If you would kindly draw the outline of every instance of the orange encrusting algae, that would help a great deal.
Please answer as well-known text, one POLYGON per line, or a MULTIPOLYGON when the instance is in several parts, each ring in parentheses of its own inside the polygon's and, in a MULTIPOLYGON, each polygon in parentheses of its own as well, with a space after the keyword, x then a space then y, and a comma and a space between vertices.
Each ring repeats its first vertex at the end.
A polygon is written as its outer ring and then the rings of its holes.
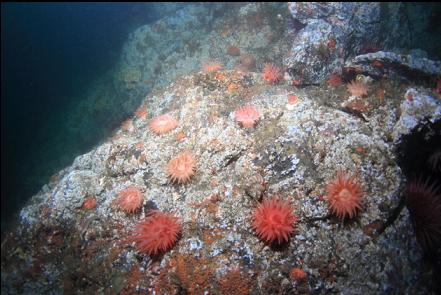
POLYGON ((335 73, 334 73, 332 74, 331 74, 327 82, 328 82, 328 85, 334 87, 340 86, 342 84, 342 80, 341 76, 335 73))
POLYGON ((85 199, 83 203, 82 208, 86 210, 90 210, 96 207, 97 203, 97 201, 95 197, 89 197, 85 199))
POLYGON ((223 68, 223 65, 220 63, 216 61, 208 61, 204 63, 202 67, 202 71, 207 74, 210 73, 217 72, 223 68))
POLYGON ((288 103, 291 104, 296 104, 298 101, 298 99, 296 95, 288 95, 288 103))
POLYGON ((299 268, 292 268, 291 272, 290 273, 290 278, 295 281, 298 282, 300 282, 306 279, 307 277, 307 275, 305 271, 299 268))

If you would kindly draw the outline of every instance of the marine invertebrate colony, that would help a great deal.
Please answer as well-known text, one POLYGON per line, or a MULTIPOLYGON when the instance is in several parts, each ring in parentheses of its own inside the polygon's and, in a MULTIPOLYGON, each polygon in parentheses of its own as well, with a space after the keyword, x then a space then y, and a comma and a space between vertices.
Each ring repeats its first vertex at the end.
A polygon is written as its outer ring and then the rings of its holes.
POLYGON ((346 172, 341 171, 337 173, 337 177, 330 182, 327 187, 327 194, 325 198, 328 202, 331 212, 335 214, 338 218, 343 219, 346 217, 353 218, 356 214, 357 210, 361 209, 361 202, 363 194, 361 186, 355 178, 346 172))
POLYGON ((307 275, 305 271, 300 268, 292 268, 290 272, 290 277, 293 281, 300 282, 306 279, 307 277, 307 275))
POLYGON ((136 113, 134 113, 136 117, 143 120, 147 118, 148 114, 147 107, 142 105, 134 112, 136 113))
POLYGON ((419 180, 414 180, 409 184, 405 193, 407 207, 410 213, 411 218, 416 234, 417 241, 426 252, 433 253, 441 248, 441 197, 435 183, 429 184, 429 180, 423 182, 420 178, 419 180))
POLYGON ((298 99, 296 95, 288 95, 288 103, 291 104, 296 104, 298 101, 298 99))
POLYGON ((255 58, 250 54, 242 54, 240 57, 240 61, 241 65, 242 65, 247 69, 253 68, 255 64, 255 58))
POLYGON ((294 232, 294 225, 298 218, 292 213, 293 209, 288 202, 279 200, 278 198, 273 196, 272 199, 266 199, 254 210, 252 218, 253 219, 252 226, 260 239, 271 244, 275 242, 280 243, 288 241, 289 237, 294 232))
POLYGON ((336 87, 342 84, 342 81, 341 76, 335 73, 332 73, 327 81, 329 86, 336 87))
POLYGON ((138 223, 134 232, 129 240, 134 241, 139 252, 154 255, 165 252, 171 248, 177 240, 182 229, 182 227, 178 219, 171 214, 158 211, 152 211, 146 219, 138 223))
POLYGON ((202 69, 204 73, 209 73, 216 72, 222 69, 223 67, 224 66, 220 63, 216 61, 208 61, 203 64, 202 69))
POLYGON ((236 109, 235 113, 235 117, 236 121, 240 123, 244 128, 252 128, 260 118, 260 114, 254 105, 246 105, 236 109))
POLYGON ((359 97, 367 96, 369 88, 368 87, 365 83, 360 82, 356 81, 352 81, 347 84, 347 89, 351 94, 352 95, 359 97))
POLYGON ((143 201, 142 193, 138 188, 134 187, 129 187, 129 188, 122 190, 119 194, 119 198, 117 199, 117 203, 121 209, 127 213, 133 213, 139 209, 142 205, 143 201))
POLYGON ((262 75, 262 78, 266 81, 272 83, 277 83, 281 78, 281 69, 276 66, 272 64, 265 64, 262 75))
POLYGON ((196 160, 194 156, 190 152, 186 151, 181 153, 177 156, 169 161, 166 168, 166 172, 168 176, 172 182, 183 183, 187 182, 195 173, 196 169, 196 160))
POLYGON ((178 126, 178 121, 171 116, 167 114, 166 114, 154 118, 151 122, 149 126, 152 131, 157 134, 163 134, 167 133, 172 130, 178 126))
POLYGON ((96 207, 97 203, 97 201, 95 197, 89 197, 85 199, 82 206, 83 209, 90 210, 96 207))
POLYGON ((240 54, 240 49, 236 46, 232 45, 228 45, 230 46, 227 46, 227 54, 231 56, 239 56, 240 54))

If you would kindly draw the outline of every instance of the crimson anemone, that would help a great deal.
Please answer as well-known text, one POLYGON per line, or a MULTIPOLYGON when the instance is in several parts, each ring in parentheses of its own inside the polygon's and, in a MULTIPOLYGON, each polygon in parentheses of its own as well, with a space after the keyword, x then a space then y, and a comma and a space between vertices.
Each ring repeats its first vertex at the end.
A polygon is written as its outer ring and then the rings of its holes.
POLYGON ((181 224, 178 219, 171 214, 158 211, 154 211, 149 214, 147 218, 138 223, 130 240, 134 241, 139 252, 154 255, 166 252, 176 243, 181 232, 182 228, 181 224))
POLYGON ((361 203, 363 192, 361 186, 355 178, 351 175, 345 172, 341 171, 337 173, 337 177, 328 184, 327 189, 327 194, 325 198, 328 202, 331 212, 335 214, 338 218, 343 219, 347 217, 351 218, 355 216, 358 210, 362 208, 361 203))
POLYGON ((288 241, 289 237, 294 232, 294 224, 299 219, 292 213, 293 209, 287 201, 282 201, 275 197, 271 199, 266 199, 253 211, 253 221, 252 226, 260 239, 266 242, 271 243, 277 242, 279 244, 288 241))
POLYGON ((138 188, 134 187, 129 187, 129 188, 122 190, 119 194, 119 196, 117 200, 117 203, 121 209, 127 213, 133 213, 142 207, 143 199, 142 193, 138 188))

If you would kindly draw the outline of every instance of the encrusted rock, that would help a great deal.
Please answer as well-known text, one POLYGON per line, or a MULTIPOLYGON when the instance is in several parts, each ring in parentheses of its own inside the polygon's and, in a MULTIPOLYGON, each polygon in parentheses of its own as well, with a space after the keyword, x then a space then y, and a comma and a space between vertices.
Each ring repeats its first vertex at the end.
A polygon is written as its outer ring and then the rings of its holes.
MULTIPOLYGON (((238 265, 251 286, 243 292, 262 294, 302 292, 320 294, 338 293, 367 294, 394 292, 413 294, 426 294, 433 290, 430 267, 424 265, 423 254, 416 241, 407 209, 402 206, 403 173, 396 160, 395 149, 402 136, 410 133, 417 124, 441 120, 441 101, 431 96, 432 89, 419 85, 408 88, 392 80, 377 81, 366 76, 359 76, 374 89, 388 89, 386 95, 380 99, 370 92, 363 98, 370 107, 361 117, 340 107, 343 102, 353 102, 344 88, 312 85, 299 89, 283 84, 267 84, 258 73, 240 73, 230 69, 241 58, 222 55, 228 68, 214 73, 194 73, 174 79, 189 62, 195 70, 197 57, 179 58, 179 69, 168 76, 173 82, 145 97, 143 103, 149 110, 148 120, 132 119, 130 131, 122 126, 102 144, 76 159, 72 164, 58 173, 22 210, 17 227, 2 243, 2 293, 21 293, 68 292, 105 294, 115 292, 140 293, 216 292, 219 280, 229 268, 238 265), (158 260, 137 252, 130 238, 137 223, 150 214, 152 210, 172 212, 183 224, 180 240, 158 260), (294 232, 286 243, 277 246, 264 244, 256 236, 251 227, 251 215, 260 200, 274 194, 289 202, 299 219, 294 232), (363 190, 362 208, 353 219, 342 222, 332 214, 325 198, 327 185, 341 169, 357 176, 363 190), (195 173, 187 183, 172 183, 167 176, 166 169, 168 161, 183 151, 191 151, 197 159, 195 173), (114 206, 119 192, 133 185, 143 193, 143 206, 134 214, 126 214, 114 206), (241 128, 234 119, 234 110, 245 103, 254 104, 261 114, 259 123, 251 128, 241 128), (166 134, 157 135, 149 129, 149 119, 168 112, 179 122, 177 127, 166 134), (289 276, 292 268, 301 268, 307 275, 303 282, 293 282, 289 276), (80 206, 91 194, 97 199, 96 208, 84 211, 80 206), (287 104, 288 94, 298 97, 295 104, 287 104), (231 81, 241 85, 232 92, 227 86, 231 81)), ((311 50, 331 34, 339 22, 361 22, 377 13, 377 4, 350 4, 292 4, 291 11, 310 28, 298 34, 312 41, 311 50), (322 30, 312 37, 311 27, 322 30), (357 15, 350 21, 351 12, 357 15)), ((234 37, 222 26, 217 27, 227 40, 218 37, 217 47, 203 46, 203 59, 214 53, 225 54, 225 45, 236 40, 240 49, 272 48, 268 39, 261 41, 249 37, 249 22, 261 25, 260 35, 272 28, 265 22, 274 21, 274 25, 285 18, 256 15, 260 6, 248 4, 240 12, 238 36, 234 37)), ((159 40, 163 32, 180 23, 190 30, 192 21, 182 11, 175 19, 138 29, 123 52, 128 66, 138 63, 150 50, 134 45, 143 37, 154 36, 159 39, 144 39, 147 45, 159 40)), ((311 59, 312 71, 308 74, 312 80, 322 77, 317 68, 330 69, 331 60, 324 64, 311 59)), ((262 64, 263 56, 257 56, 256 64, 262 64)), ((332 52, 331 59, 339 55, 332 52)), ((178 60, 168 60, 169 65, 178 60)))
POLYGON ((288 6, 293 18, 305 25, 294 37, 290 53, 283 62, 289 69, 289 73, 293 79, 301 79, 304 84, 317 83, 326 79, 333 70, 341 66, 347 56, 355 55, 367 40, 374 43, 379 39, 380 3, 354 3, 344 2, 322 3, 290 2, 288 6))
POLYGON ((357 56, 345 64, 346 67, 357 67, 362 69, 366 73, 375 77, 383 77, 387 72, 387 76, 396 78, 403 77, 409 79, 434 79, 441 76, 441 61, 436 61, 410 54, 399 54, 392 52, 386 52, 380 51, 378 52, 366 54, 357 56))

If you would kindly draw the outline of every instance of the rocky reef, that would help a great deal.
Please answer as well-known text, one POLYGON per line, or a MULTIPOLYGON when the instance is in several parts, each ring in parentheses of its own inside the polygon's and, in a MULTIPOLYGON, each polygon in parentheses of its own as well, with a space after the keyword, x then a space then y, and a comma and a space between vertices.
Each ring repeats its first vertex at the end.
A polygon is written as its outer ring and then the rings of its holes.
MULTIPOLYGON (((135 31, 125 47, 114 82, 128 93, 144 94, 141 105, 107 140, 54 175, 21 212, 17 227, 2 240, 2 293, 7 294, 214 294, 384 294, 388 293, 427 294, 436 290, 433 274, 435 269, 417 242, 403 195, 408 179, 401 167, 397 154, 406 136, 428 123, 435 124, 430 137, 440 136, 441 102, 436 83, 440 76, 439 62, 419 58, 417 63, 381 52, 347 58, 336 49, 335 61, 323 68, 309 67, 309 56, 296 55, 298 38, 305 47, 315 46, 309 37, 292 36, 288 27, 294 21, 317 27, 325 26, 326 16, 343 27, 347 26, 339 15, 356 6, 374 21, 373 14, 379 17, 379 4, 292 4, 288 6, 275 4, 247 4, 231 10, 216 6, 179 10, 176 15, 135 31), (130 238, 138 222, 144 219, 153 209, 171 213, 183 223, 180 238, 170 251, 152 256, 140 252, 130 238), (291 205, 297 218, 294 232, 287 242, 275 245, 261 242, 252 227, 252 213, 261 201, 275 195, 291 205), (326 197, 327 185, 340 171, 346 171, 358 179, 363 191, 361 209, 354 218, 341 220, 330 211, 326 197), (185 150, 196 156, 196 172, 186 183, 173 183, 168 176, 166 166, 169 161, 185 150), (130 187, 137 187, 143 194, 142 208, 133 212, 123 212, 118 205, 118 193, 130 187), (235 120, 235 110, 244 105, 254 105, 261 117, 255 126, 246 129, 235 120), (148 127, 152 119, 167 113, 178 121, 178 126, 167 133, 158 135, 148 127), (281 64, 283 60, 288 67, 284 78, 269 83, 260 72, 266 62, 281 64), (367 87, 367 95, 352 95, 344 84, 353 78, 367 87), (332 86, 326 82, 335 66, 354 69, 340 72, 342 81, 332 86), (291 68, 311 70, 311 75, 297 86, 291 68), (203 35, 205 15, 223 15, 216 21, 210 22, 211 30, 203 35), (202 70, 204 62, 216 60, 223 69, 202 70), (160 38, 173 30, 176 49, 160 38), (403 70, 375 72, 384 65, 403 70), (413 81, 407 73, 425 77, 413 81), (383 65, 371 67, 374 60, 383 65), (179 28, 189 32, 181 36, 179 28)), ((345 43, 329 32, 322 39, 345 43)), ((370 26, 362 21, 363 13, 357 13, 361 27, 370 26)))
MULTIPOLYGON (((300 80, 306 84, 322 82, 330 73, 340 71, 340 67, 349 59, 357 56, 382 50, 391 51, 406 55, 411 51, 413 55, 419 55, 418 50, 409 50, 423 45, 428 48, 434 48, 439 45, 440 41, 430 42, 433 37, 429 36, 427 32, 432 30, 433 10, 428 6, 418 7, 410 3, 385 3, 375 2, 365 3, 343 2, 323 3, 291 2, 287 6, 293 18, 290 22, 289 29, 293 36, 290 53, 283 60, 291 79, 300 80)), ((397 61, 398 57, 392 57, 393 54, 383 54, 385 59, 397 61)), ((438 62, 437 76, 440 71, 438 62)))

